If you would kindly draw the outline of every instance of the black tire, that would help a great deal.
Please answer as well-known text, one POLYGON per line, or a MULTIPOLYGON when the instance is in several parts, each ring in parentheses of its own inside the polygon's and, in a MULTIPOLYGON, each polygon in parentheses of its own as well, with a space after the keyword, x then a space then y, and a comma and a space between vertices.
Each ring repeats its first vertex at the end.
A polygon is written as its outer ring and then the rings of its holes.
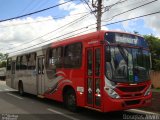
POLYGON ((71 89, 67 90, 64 96, 64 101, 65 105, 67 108, 69 110, 73 112, 77 112, 77 103, 75 91, 71 89))
POLYGON ((20 82, 19 83, 18 91, 21 96, 23 96, 24 95, 23 84, 24 83, 20 82))

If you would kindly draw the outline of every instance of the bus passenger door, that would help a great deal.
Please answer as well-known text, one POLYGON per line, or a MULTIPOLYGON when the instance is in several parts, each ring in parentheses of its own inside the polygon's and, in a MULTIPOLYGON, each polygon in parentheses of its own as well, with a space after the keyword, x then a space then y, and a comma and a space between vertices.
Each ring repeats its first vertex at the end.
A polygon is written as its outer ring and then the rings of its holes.
POLYGON ((45 86, 45 82, 44 71, 44 58, 45 57, 41 56, 37 58, 37 75, 38 73, 37 78, 37 89, 38 95, 43 95, 45 86))
POLYGON ((101 88, 102 84, 101 86, 102 76, 102 61, 101 57, 102 49, 101 47, 90 47, 92 48, 87 48, 86 51, 86 94, 87 92, 86 97, 86 104, 88 107, 92 107, 98 109, 102 108, 101 107, 101 101, 102 95, 101 97, 102 93, 101 90, 102 90, 101 88))
POLYGON ((15 64, 16 66, 15 61, 12 61, 11 66, 11 88, 12 88, 16 87, 14 85, 15 73, 15 67, 16 69, 15 64))

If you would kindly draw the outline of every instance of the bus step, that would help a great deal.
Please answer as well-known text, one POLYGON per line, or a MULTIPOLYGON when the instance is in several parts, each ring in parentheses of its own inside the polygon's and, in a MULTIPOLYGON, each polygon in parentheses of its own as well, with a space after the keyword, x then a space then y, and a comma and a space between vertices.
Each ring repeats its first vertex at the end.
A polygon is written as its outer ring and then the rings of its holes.
POLYGON ((42 95, 38 95, 39 98, 44 98, 44 96, 42 95))

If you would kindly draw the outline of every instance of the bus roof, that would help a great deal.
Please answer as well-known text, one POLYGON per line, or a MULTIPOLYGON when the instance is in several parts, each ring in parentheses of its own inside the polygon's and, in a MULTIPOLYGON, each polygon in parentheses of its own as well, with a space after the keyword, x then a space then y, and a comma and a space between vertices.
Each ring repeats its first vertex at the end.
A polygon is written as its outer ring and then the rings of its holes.
POLYGON ((94 32, 82 35, 71 38, 65 39, 66 40, 61 40, 53 42, 51 46, 53 47, 57 46, 61 44, 66 44, 75 42, 80 41, 83 39, 84 40, 88 40, 90 38, 96 38, 101 37, 99 38, 104 38, 104 34, 107 32, 112 32, 117 33, 128 34, 136 36, 143 37, 137 34, 134 34, 120 31, 116 31, 106 30, 102 30, 100 31, 94 32))
POLYGON ((137 36, 142 37, 142 36, 135 34, 125 32, 119 31, 104 30, 100 30, 102 31, 93 32, 78 36, 66 39, 59 40, 54 42, 52 42, 46 45, 43 45, 43 46, 32 49, 26 51, 20 52, 17 54, 10 55, 9 53, 9 57, 17 56, 20 55, 34 52, 39 50, 44 49, 48 47, 54 47, 59 45, 71 43, 76 42, 83 40, 86 40, 90 38, 98 38, 98 37, 102 38, 104 37, 104 33, 108 32, 112 32, 125 34, 129 34, 137 36))

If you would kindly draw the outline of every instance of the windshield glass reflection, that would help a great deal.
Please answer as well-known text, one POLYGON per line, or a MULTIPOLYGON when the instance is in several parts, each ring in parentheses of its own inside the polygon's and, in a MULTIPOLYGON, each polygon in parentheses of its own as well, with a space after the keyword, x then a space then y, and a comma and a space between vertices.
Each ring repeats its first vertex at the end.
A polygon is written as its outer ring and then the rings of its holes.
MULTIPOLYGON (((149 76, 150 62, 150 54, 147 50, 143 50, 139 48, 129 48, 118 46, 109 46, 105 49, 108 50, 108 47, 109 47, 111 54, 111 58, 110 62, 106 61, 106 75, 108 79, 119 82, 125 82, 134 83, 141 82, 147 80, 149 80, 149 76)), ((107 60, 107 55, 106 58, 107 60)))

